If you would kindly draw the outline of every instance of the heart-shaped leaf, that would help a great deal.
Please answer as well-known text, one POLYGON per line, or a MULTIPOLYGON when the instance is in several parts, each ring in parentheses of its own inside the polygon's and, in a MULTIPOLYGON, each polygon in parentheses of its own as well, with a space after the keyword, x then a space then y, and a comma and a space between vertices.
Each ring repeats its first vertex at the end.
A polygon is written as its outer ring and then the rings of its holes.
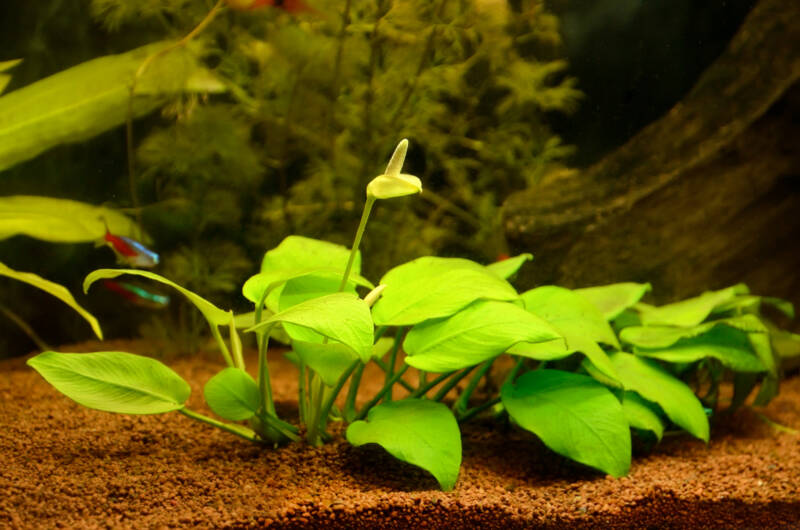
POLYGON ((696 326, 705 320, 716 306, 728 303, 739 295, 745 295, 749 293, 748 287, 742 283, 737 285, 716 291, 710 291, 696 297, 657 307, 644 305, 638 306, 641 322, 645 325, 680 326, 696 326))
POLYGON ((720 325, 699 336, 680 340, 673 345, 662 349, 655 349, 637 348, 635 354, 674 363, 690 363, 709 357, 718 359, 725 366, 737 372, 762 372, 768 370, 755 354, 747 333, 728 326, 720 325))
POLYGON ((404 326, 417 324, 426 320, 450 316, 475 301, 480 299, 510 301, 519 299, 515 289, 507 282, 477 263, 468 260, 456 258, 422 257, 392 269, 381 279, 380 284, 386 285, 381 297, 373 308, 373 317, 376 325, 404 326))
POLYGON ((190 387, 183 379, 167 366, 153 359, 124 352, 60 353, 48 351, 31 358, 26 362, 58 390, 81 405, 98 410, 126 414, 156 414, 182 409, 190 394, 190 387))
POLYGON ((654 362, 629 354, 621 352, 615 352, 610 357, 618 374, 626 389, 633 390, 649 401, 657 403, 673 423, 681 427, 696 437, 707 442, 709 438, 709 426, 707 417, 700 402, 688 386, 668 373, 654 362))
POLYGON ((458 477, 462 453, 460 431, 457 423, 450 409, 443 404, 429 400, 417 399, 408 399, 384 403, 373 408, 369 412, 366 421, 355 421, 346 430, 346 438, 352 445, 357 446, 372 443, 380 445, 395 458, 419 467, 431 473, 445 491, 452 490, 458 477))
POLYGON ((552 450, 566 457, 597 469, 616 477, 624 476, 629 471, 631 455, 631 443, 629 426, 620 403, 608 389, 590 377, 563 371, 543 369, 524 373, 515 383, 505 385, 501 392, 502 402, 509 414, 521 427, 534 433, 552 450))
POLYGON ((574 349, 570 342, 570 337, 583 337, 612 346, 619 347, 617 338, 605 317, 596 306, 576 292, 557 286, 544 286, 527 291, 520 295, 527 310, 552 324, 565 336, 569 348, 574 349))
POLYGON ((228 367, 219 372, 207 382, 204 388, 204 397, 212 411, 223 418, 234 421, 240 421, 252 418, 258 411, 260 404, 260 392, 257 384, 247 372, 239 368, 233 367, 228 367))
POLYGON ((647 292, 651 291, 651 285, 648 283, 643 284, 627 282, 586 288, 576 289, 575 292, 585 298, 598 308, 608 321, 614 320, 618 316, 625 310, 635 305, 647 292))
POLYGON ((636 393, 631 391, 625 391, 622 403, 624 414, 631 427, 652 432, 659 441, 663 437, 664 424, 659 415, 659 410, 657 405, 644 399, 636 393))
MULTIPOLYGON (((406 336, 403 347, 408 356, 405 361, 416 368, 432 372, 444 372, 472 366, 501 354, 516 344, 555 341, 562 338, 548 323, 512 303, 488 300, 476 302, 448 318, 423 322, 413 327, 406 336)), ((565 346, 554 342, 553 348, 565 346)), ((518 355, 525 355, 526 351, 520 351, 518 355)))

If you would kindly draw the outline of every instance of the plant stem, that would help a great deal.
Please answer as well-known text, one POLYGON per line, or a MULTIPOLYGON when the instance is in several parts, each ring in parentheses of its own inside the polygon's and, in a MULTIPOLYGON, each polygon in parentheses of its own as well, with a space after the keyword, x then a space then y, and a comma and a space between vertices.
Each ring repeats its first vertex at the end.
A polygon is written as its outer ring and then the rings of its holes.
POLYGON ((363 209, 362 214, 356 233, 349 257, 338 292, 343 292, 348 282, 352 269, 369 216, 376 199, 368 195, 363 209))
POLYGON ((391 388, 394 383, 402 377, 402 376, 409 367, 410 366, 406 364, 401 370, 394 374, 394 376, 387 383, 381 391, 369 402, 365 405, 357 415, 355 419, 357 420, 361 420, 367 415, 368 411, 378 403, 391 388))
POLYGON ((507 375, 501 385, 501 388, 507 384, 512 383, 523 366, 525 358, 521 357, 518 357, 517 361, 512 369, 507 375))
POLYGON ((473 392, 474 392, 481 380, 491 367, 495 359, 494 357, 484 363, 473 375, 462 393, 453 405, 453 409, 458 413, 462 413, 466 411, 468 402, 473 392))
POLYGON ((446 395, 451 390, 464 378, 475 368, 474 366, 463 369, 462 371, 458 372, 437 392, 433 398, 434 401, 441 401, 446 395))
POLYGON ((318 374, 314 373, 310 385, 310 397, 311 403, 306 426, 307 430, 306 435, 306 439, 309 444, 316 447, 321 444, 318 435, 321 411, 325 388, 324 384, 318 374))
POLYGON ((354 373, 350 381, 350 384, 343 412, 344 419, 348 422, 352 422, 356 418, 355 402, 365 366, 364 364, 359 364, 356 368, 354 373))
POLYGON ((301 423, 305 423, 307 416, 307 407, 306 400, 307 396, 306 387, 306 365, 301 360, 300 364, 298 385, 299 383, 299 415, 301 423))
POLYGON ((212 334, 216 341, 226 362, 229 367, 235 366, 230 352, 222 337, 217 325, 209 322, 212 334))
MULTIPOLYGON (((388 365, 379 359, 372 358, 372 360, 379 368, 385 372, 388 372, 388 365)), ((401 378, 398 382, 401 386, 403 386, 406 390, 410 392, 414 392, 415 388, 409 383, 405 380, 401 378)))
POLYGON ((407 398, 416 398, 424 395, 434 387, 454 374, 456 372, 447 372, 442 374, 441 374, 433 380, 425 383, 425 385, 421 386, 411 393, 407 398))
POLYGON ((263 440, 258 437, 255 432, 250 429, 240 425, 225 423, 199 413, 191 410, 184 407, 185 408, 178 409, 177 412, 196 420, 213 426, 225 431, 241 437, 251 442, 259 443, 263 443, 263 440))
POLYGON ((138 227, 141 231, 142 219, 136 186, 133 138, 133 103, 137 82, 154 60, 177 48, 185 45, 209 25, 224 7, 224 0, 219 0, 200 22, 191 31, 178 41, 148 56, 140 65, 134 75, 129 91, 128 105, 126 121, 126 144, 128 168, 129 191, 132 204, 136 211, 138 227))
POLYGON ((9 309, 4 305, 0 304, 0 310, 4 315, 21 329, 36 345, 41 351, 51 350, 52 348, 38 336, 32 328, 21 318, 15 313, 9 309))
POLYGON ((472 408, 466 411, 463 415, 458 418, 458 423, 463 423, 470 420, 482 412, 488 409, 501 402, 501 398, 498 396, 478 406, 472 408))
POLYGON ((235 323, 233 311, 229 311, 231 318, 229 325, 229 339, 233 353, 233 359, 235 366, 243 370, 245 369, 245 365, 243 357, 242 345, 235 323))
POLYGON ((325 423, 336 398, 338 396, 347 380, 359 366, 364 367, 360 360, 355 360, 340 377, 337 384, 329 394, 322 406, 322 411, 320 415, 320 422, 323 424, 319 426, 321 434, 325 432, 325 423))
MULTIPOLYGON (((397 355, 403 336, 403 328, 397 330, 397 333, 392 348, 385 376, 385 385, 393 377, 397 355)), ((392 389, 390 386, 385 398, 386 401, 392 401, 392 389)))
POLYGON ((269 325, 261 337, 258 337, 259 363, 258 364, 258 382, 261 396, 261 409, 270 414, 277 416, 274 408, 267 355, 270 334, 273 326, 269 325))

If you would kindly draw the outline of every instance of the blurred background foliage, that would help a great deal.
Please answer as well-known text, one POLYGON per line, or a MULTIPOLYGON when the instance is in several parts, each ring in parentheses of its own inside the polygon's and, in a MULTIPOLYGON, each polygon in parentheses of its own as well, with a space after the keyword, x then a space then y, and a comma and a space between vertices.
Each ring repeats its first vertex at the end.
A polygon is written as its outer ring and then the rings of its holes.
MULTIPOLYGON (((246 308, 239 292, 242 281, 256 270, 264 252, 292 232, 348 245, 360 213, 366 183, 381 171, 398 139, 408 136, 411 146, 405 169, 423 179, 424 195, 382 203, 374 213, 362 247, 365 275, 375 281, 391 266, 424 254, 458 255, 488 262, 507 250, 499 223, 499 209, 509 192, 534 185, 543 173, 567 161, 581 161, 561 138, 584 140, 580 132, 590 125, 597 154, 614 135, 601 132, 603 110, 595 103, 579 108, 582 97, 565 57, 598 57, 599 69, 631 60, 620 57, 620 46, 603 50, 590 40, 638 19, 647 8, 626 2, 616 8, 574 0, 307 0, 313 10, 295 14, 271 7, 243 12, 224 10, 196 39, 204 62, 229 89, 222 95, 185 94, 172 99, 159 114, 135 121, 134 132, 137 201, 129 194, 123 127, 77 145, 64 146, 3 172, 2 194, 33 193, 107 204, 140 216, 164 262, 157 271, 225 307, 246 308), (568 117, 578 109, 594 120, 591 124, 571 122, 568 117), (600 12, 609 25, 589 23, 600 12), (559 14, 570 24, 562 29, 559 14)), ((2 3, 0 33, 5 44, 2 59, 21 57, 8 91, 87 60, 164 39, 180 39, 212 9, 212 0, 55 0, 45 3, 2 3)), ((12 267, 36 271, 75 290, 84 274, 97 266, 111 266, 112 254, 80 246, 51 245, 15 238, 0 245, 0 257, 12 267)), ((152 337, 196 336, 197 320, 176 298, 168 311, 153 316, 125 305, 108 293, 97 292, 87 305, 100 316, 108 336, 131 334, 142 328, 152 337)), ((63 343, 81 336, 73 317, 37 312, 40 301, 21 287, 1 285, 5 299, 28 299, 19 312, 63 343)), ((719 9, 739 9, 722 25, 731 34, 751 2, 715 2, 704 16, 719 18, 719 9)), ((665 83, 664 107, 691 84, 665 83)), ((697 22, 696 11, 682 3, 679 20, 697 22)), ((595 84, 614 94, 607 77, 595 84)), ((580 75, 592 75, 585 60, 580 75)), ((704 53, 709 62, 718 51, 704 53)))

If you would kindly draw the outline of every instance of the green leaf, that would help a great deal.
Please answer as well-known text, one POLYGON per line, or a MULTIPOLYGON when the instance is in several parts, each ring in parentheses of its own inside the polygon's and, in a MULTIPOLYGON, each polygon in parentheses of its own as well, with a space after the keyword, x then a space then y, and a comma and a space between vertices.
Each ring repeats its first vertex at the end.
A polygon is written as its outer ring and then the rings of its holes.
POLYGON ((102 331, 96 318, 78 304, 70 292, 63 286, 45 279, 33 273, 16 271, 8 267, 4 264, 0 262, 0 275, 8 277, 28 284, 38 288, 48 293, 57 298, 72 308, 82 316, 90 325, 96 336, 102 340, 103 338, 102 331))
POLYGON ((800 356, 800 334, 796 334, 780 330, 771 330, 770 334, 772 339, 772 343, 776 353, 780 359, 785 359, 800 356))
POLYGON ((364 363, 368 362, 371 356, 374 334, 374 328, 368 307, 365 302, 355 295, 348 293, 336 293, 329 295, 305 301, 270 317, 255 326, 251 327, 246 331, 258 331, 278 322, 293 324, 307 328, 333 340, 340 342, 352 348, 358 355, 364 363))
POLYGON ((620 347, 616 335, 604 316, 594 304, 574 291, 556 286, 544 286, 527 291, 520 295, 527 310, 554 325, 565 336, 569 348, 574 349, 570 342, 570 338, 582 337, 607 344, 615 347, 620 347))
POLYGON ((533 255, 529 253, 525 253, 486 265, 488 270, 500 278, 506 280, 515 275, 524 263, 533 259, 533 255))
POLYGON ((718 305, 712 310, 715 314, 719 313, 732 312, 736 314, 748 313, 759 314, 762 303, 771 305, 791 319, 794 319, 794 307, 791 302, 779 298, 771 297, 765 297, 753 295, 741 295, 727 302, 718 305))
POLYGON ((676 327, 656 325, 636 326, 628 327, 620 331, 620 339, 625 342, 641 348, 647 348, 652 349, 669 347, 681 340, 700 336, 719 326, 726 326, 740 330, 747 333, 757 333, 766 334, 767 330, 763 323, 754 315, 748 314, 734 317, 712 321, 697 325, 685 327, 676 327))
POLYGON ((169 286, 175 289, 185 296, 204 316, 210 325, 222 326, 223 325, 227 326, 232 318, 232 314, 219 308, 204 298, 161 276, 152 272, 133 269, 98 269, 89 274, 85 279, 83 285, 84 292, 87 292, 91 285, 98 280, 103 279, 114 278, 126 274, 144 277, 169 286))
POLYGON ((610 356, 617 372, 626 389, 633 390, 649 401, 657 403, 673 423, 681 427, 696 437, 707 442, 709 438, 709 427, 707 417, 700 402, 688 386, 668 373, 654 362, 622 352, 616 352, 610 356))
MULTIPOLYGON (((146 58, 171 44, 166 42, 159 42, 118 55, 105 56, 82 63, 0 97, 0 171, 35 156, 58 144, 80 142, 125 123, 129 107, 130 87, 135 73, 146 58)), ((138 81, 132 109, 134 119, 147 114, 165 103, 168 95, 189 89, 192 76, 204 70, 189 47, 183 46, 154 60, 138 81)))
POLYGON ((622 312, 638 303, 645 294, 651 290, 651 285, 648 283, 643 284, 628 282, 577 289, 574 291, 588 300, 597 307, 608 321, 615 320, 622 312))
POLYGON ((613 380, 617 379, 614 369, 607 355, 597 343, 601 342, 616 347, 620 347, 616 335, 605 317, 596 306, 575 292, 561 287, 553 286, 543 286, 523 293, 521 297, 528 311, 542 318, 553 326, 566 340, 568 351, 580 351, 592 361, 592 364, 608 378, 613 380))
POLYGON ((318 343, 295 340, 292 344, 293 349, 300 360, 319 375, 325 385, 335 387, 340 378, 348 369, 358 357, 351 347, 340 343, 318 343))
POLYGON ((47 241, 59 243, 75 243, 101 241, 105 233, 105 221, 112 233, 136 238, 138 231, 135 222, 116 210, 71 200, 46 197, 17 195, 13 196, 0 197, 0 240, 19 235, 23 235, 47 241))
POLYGON ((622 401, 622 405, 625 416, 630 426, 637 429, 649 431, 653 433, 660 442, 663 435, 664 424, 659 415, 658 408, 656 404, 646 400, 636 393, 629 391, 625 391, 622 401))
MULTIPOLYGON (((275 270, 291 270, 315 268, 325 268, 338 270, 343 275, 351 250, 344 246, 320 240, 294 235, 289 235, 277 247, 266 252, 262 261, 261 272, 267 272, 275 270)), ((361 261, 360 252, 357 252, 352 271, 356 274, 360 273, 361 261)))
POLYGON ((749 294, 748 287, 742 283, 737 285, 716 291, 709 291, 697 297, 657 307, 642 305, 638 307, 643 325, 682 326, 696 326, 705 320, 716 306, 730 302, 738 295, 749 294))
POLYGON ((768 369, 754 353, 748 334, 740 330, 723 325, 713 327, 707 332, 699 336, 680 340, 673 345, 662 349, 655 349, 637 348, 635 354, 673 363, 690 363, 709 357, 718 359, 723 365, 737 372, 762 372, 768 369))
MULTIPOLYGON (((511 302, 477 301, 449 318, 427 321, 413 327, 406 336, 403 347, 407 354, 406 363, 417 368, 432 372, 444 372, 472 366, 503 353, 514 345, 522 342, 531 343, 553 341, 562 337, 546 322, 511 302)), ((523 350, 518 355, 527 355, 523 350)))
POLYGON ((474 301, 484 299, 491 300, 510 301, 518 299, 517 293, 508 282, 498 277, 483 266, 469 260, 456 258, 422 257, 392 269, 381 279, 380 284, 387 285, 381 297, 373 308, 373 317, 376 325, 404 326, 417 324, 426 320, 450 316, 474 301))
MULTIPOLYGON (((269 309, 275 312, 292 306, 302 301, 320 296, 337 292, 344 271, 330 267, 315 267, 300 269, 274 269, 259 273, 249 278, 245 283, 242 289, 243 295, 253 303, 258 303, 265 291, 269 293, 280 286, 285 285, 284 291, 289 290, 280 297, 280 303, 269 309), (292 282, 297 279, 305 280, 300 282, 292 282)), ((375 287, 370 282, 361 276, 350 274, 349 287, 352 291, 357 284, 372 289, 375 287)))
MULTIPOLYGON (((295 235, 289 235, 278 246, 266 252, 262 260, 261 273, 272 274, 278 276, 314 269, 319 269, 325 271, 335 271, 339 281, 330 276, 327 284, 317 289, 318 295, 338 292, 338 287, 349 259, 350 251, 347 247, 329 242, 295 235)), ((267 307, 276 312, 289 308, 290 303, 281 303, 281 295, 286 286, 278 285, 273 288, 266 301, 267 307)), ((361 263, 361 254, 357 251, 350 277, 355 282, 365 280, 359 276, 361 263)), ((289 284, 303 283, 302 277, 306 274, 299 274, 296 280, 292 278, 286 278, 289 284)), ((355 292, 352 283, 348 287, 348 292, 355 292)), ((255 303, 261 298, 253 296, 255 303)), ((301 286, 300 290, 309 290, 301 286)), ((305 299, 314 298, 310 296, 305 299)))
POLYGON ((167 366, 153 359, 124 352, 62 353, 47 351, 30 359, 26 362, 58 390, 81 405, 98 410, 126 414, 157 414, 181 409, 190 395, 190 387, 183 379, 167 366))
POLYGON ((543 369, 525 373, 513 384, 506 384, 501 391, 502 402, 509 414, 521 427, 534 433, 551 449, 559 454, 617 477, 626 475, 630 467, 631 449, 630 431, 621 405, 611 392, 598 382, 587 376, 556 370, 543 369))
POLYGON ((431 473, 436 479, 443 490, 448 491, 454 487, 458 477, 462 453, 460 431, 452 412, 443 404, 429 400, 417 399, 408 399, 380 404, 369 411, 366 421, 355 421, 346 430, 346 438, 352 445, 357 446, 372 443, 380 445, 395 458, 419 467, 431 473))
POLYGON ((258 411, 260 404, 260 392, 257 384, 247 372, 239 368, 233 367, 228 367, 219 372, 207 382, 204 388, 204 397, 211 410, 221 417, 233 421, 240 421, 252 418, 258 411))

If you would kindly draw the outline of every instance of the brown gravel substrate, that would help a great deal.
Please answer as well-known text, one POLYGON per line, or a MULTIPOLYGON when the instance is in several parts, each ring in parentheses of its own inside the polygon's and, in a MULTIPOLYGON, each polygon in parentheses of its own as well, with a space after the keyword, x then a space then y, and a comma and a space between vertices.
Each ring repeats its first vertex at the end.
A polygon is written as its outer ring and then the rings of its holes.
MULTIPOLYGON (((463 427, 464 462, 455 491, 443 494, 425 472, 393 460, 376 447, 352 448, 340 437, 320 450, 297 444, 277 450, 259 447, 176 414, 139 417, 121 416, 84 409, 62 396, 19 359, 0 363, 0 527, 21 528, 82 527, 127 528, 175 527, 374 528, 689 527, 800 528, 800 437, 772 429, 748 409, 715 423, 710 446, 683 436, 670 437, 649 453, 637 454, 629 476, 616 480, 572 464, 551 453, 527 433, 503 426, 471 423, 463 427)), ((800 429, 800 377, 785 382, 781 395, 764 411, 772 420, 800 429)), ((169 364, 192 384, 191 406, 203 411, 201 386, 221 365, 199 358, 175 360, 169 364)), ((296 380, 292 367, 278 358, 272 362, 276 399, 284 411, 293 415, 296 380)), ((372 377, 367 389, 371 392, 380 381, 372 377)), ((118 343, 104 349, 122 349, 118 343)))

